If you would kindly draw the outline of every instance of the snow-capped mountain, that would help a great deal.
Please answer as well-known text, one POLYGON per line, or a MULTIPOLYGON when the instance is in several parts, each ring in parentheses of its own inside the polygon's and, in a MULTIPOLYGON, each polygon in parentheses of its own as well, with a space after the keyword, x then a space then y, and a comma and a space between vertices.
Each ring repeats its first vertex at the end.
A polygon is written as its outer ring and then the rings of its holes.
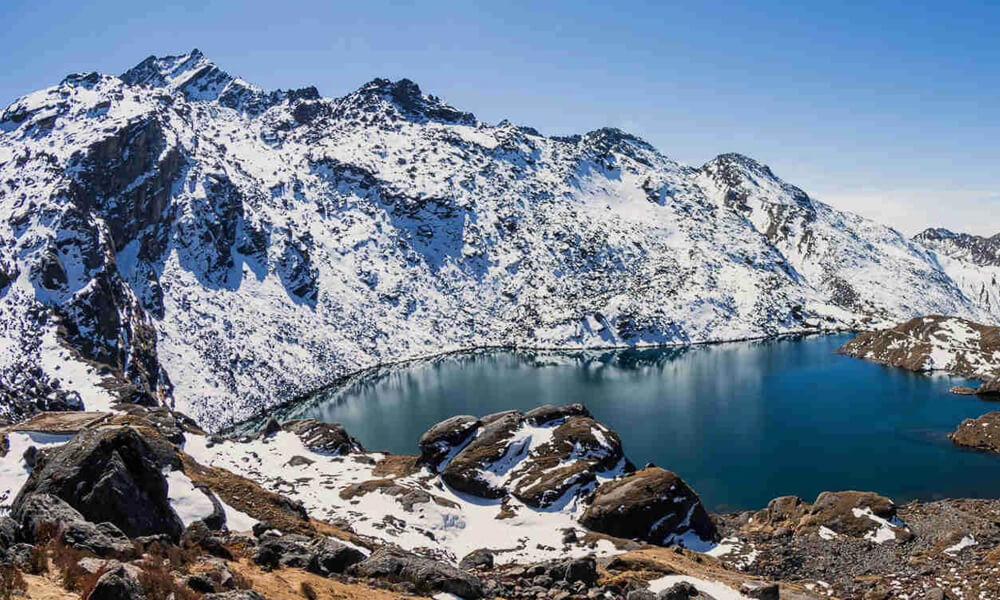
POLYGON ((938 255, 941 267, 959 286, 966 296, 989 311, 995 316, 1000 310, 1000 234, 989 237, 978 236, 964 233, 955 233, 943 228, 930 228, 912 238, 932 250, 938 255))
MULTIPOLYGON (((174 403, 209 427, 222 426, 378 363, 485 345, 564 347, 689 343, 882 324, 932 312, 996 323, 1000 310, 963 291, 932 250, 886 227, 815 201, 749 157, 727 153, 697 169, 674 162, 637 137, 609 128, 569 137, 551 137, 505 122, 490 126, 424 92, 413 82, 376 79, 340 99, 321 98, 315 88, 268 92, 230 76, 195 50, 185 56, 149 58, 119 77, 89 72, 17 100, 0 115, 0 382, 10 391, 29 373, 36 389, 29 402, 51 402, 64 389, 78 390, 91 408, 118 398, 174 403)), ((11 419, 32 408, 6 403, 11 419)))

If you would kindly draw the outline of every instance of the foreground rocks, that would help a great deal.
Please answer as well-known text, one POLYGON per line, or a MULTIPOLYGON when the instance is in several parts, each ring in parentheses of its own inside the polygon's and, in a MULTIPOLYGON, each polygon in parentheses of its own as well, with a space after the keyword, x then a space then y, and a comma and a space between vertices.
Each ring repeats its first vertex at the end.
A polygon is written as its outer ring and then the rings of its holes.
POLYGON ((166 468, 179 468, 180 464, 168 442, 146 439, 136 429, 126 426, 84 430, 64 446, 41 454, 29 479, 13 502, 12 512, 15 516, 24 513, 26 503, 35 495, 50 495, 63 500, 89 521, 97 523, 110 522, 131 537, 164 533, 176 541, 183 530, 183 525, 167 501, 167 484, 162 471, 166 468))

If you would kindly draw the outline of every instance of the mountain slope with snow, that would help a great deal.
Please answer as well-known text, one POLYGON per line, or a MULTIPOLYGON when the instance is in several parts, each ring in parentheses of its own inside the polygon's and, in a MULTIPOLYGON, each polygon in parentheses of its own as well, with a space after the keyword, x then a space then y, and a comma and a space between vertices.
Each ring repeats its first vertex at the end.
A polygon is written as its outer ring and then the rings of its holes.
MULTIPOLYGON (((565 347, 693 343, 847 327, 864 328, 933 312, 995 323, 1000 309, 982 304, 947 273, 935 252, 895 231, 817 202, 752 159, 729 153, 697 169, 674 162, 640 139, 612 128, 559 139, 507 123, 490 126, 422 91, 413 82, 376 79, 341 99, 322 98, 314 88, 265 92, 226 73, 195 50, 187 55, 147 59, 120 77, 83 73, 17 100, 0 115, 0 381, 8 391, 28 372, 37 385, 37 403, 81 380, 85 405, 117 400, 173 403, 209 427, 221 427, 373 364, 486 345, 565 347)), ((10 419, 29 409, 4 403, 10 419)))

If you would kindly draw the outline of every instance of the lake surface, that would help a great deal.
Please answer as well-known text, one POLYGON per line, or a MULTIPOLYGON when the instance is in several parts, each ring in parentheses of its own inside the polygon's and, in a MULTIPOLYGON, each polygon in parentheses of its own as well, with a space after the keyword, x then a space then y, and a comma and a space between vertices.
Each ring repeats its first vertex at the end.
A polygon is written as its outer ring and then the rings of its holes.
POLYGON ((811 502, 820 491, 852 489, 876 491, 900 502, 948 497, 1000 497, 1000 456, 958 449, 945 436, 963 420, 999 408, 975 397, 949 395, 948 387, 970 383, 964 379, 915 374, 833 354, 850 334, 669 349, 570 352, 488 351, 448 356, 380 370, 359 377, 344 386, 318 394, 283 416, 312 417, 342 424, 369 449, 415 454, 419 436, 434 423, 457 414, 483 415, 507 409, 528 409, 541 404, 585 403, 595 417, 620 433, 626 455, 638 466, 651 462, 682 475, 712 511, 757 509, 779 495, 798 495, 811 502))

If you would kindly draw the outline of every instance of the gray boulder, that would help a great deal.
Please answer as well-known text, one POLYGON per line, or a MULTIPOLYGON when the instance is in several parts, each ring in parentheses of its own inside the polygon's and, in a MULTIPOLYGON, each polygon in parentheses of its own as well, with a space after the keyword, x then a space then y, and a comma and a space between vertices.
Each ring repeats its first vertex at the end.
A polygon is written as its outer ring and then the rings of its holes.
POLYGON ((470 442, 450 460, 441 472, 441 479, 449 486, 460 492, 486 498, 500 498, 506 495, 506 490, 495 486, 484 473, 498 460, 505 456, 509 450, 514 433, 522 425, 522 416, 517 411, 487 416, 482 419, 484 425, 478 436, 470 442))
POLYGON ((590 413, 583 404, 576 403, 559 406, 548 404, 540 406, 525 413, 524 418, 530 424, 538 426, 546 424, 558 419, 573 416, 591 417, 590 413))
POLYGON ((117 567, 103 574, 98 580, 88 596, 88 600, 146 600, 145 595, 140 584, 124 565, 118 565, 117 567))
POLYGON ((344 573, 349 567, 360 562, 365 559, 365 555, 357 549, 330 538, 314 540, 309 549, 314 553, 307 568, 311 572, 325 576, 337 573, 344 573))
POLYGON ((422 557, 394 548, 382 547, 368 558, 352 567, 351 572, 362 577, 384 578, 393 581, 401 581, 413 584, 419 592, 443 592, 453 594, 468 600, 474 600, 483 597, 483 584, 479 579, 463 571, 445 563, 422 557))
POLYGON ((165 447, 149 443, 136 429, 126 426, 84 430, 66 444, 44 454, 13 502, 12 511, 16 516, 22 504, 35 494, 49 494, 62 499, 82 514, 85 519, 94 523, 111 522, 131 537, 164 533, 177 540, 184 527, 167 500, 167 484, 162 472, 164 467, 179 467, 179 459, 169 442, 165 447))
POLYGON ((202 600, 267 600, 267 598, 256 591, 250 590, 235 590, 227 592, 202 595, 202 600))
POLYGON ((49 494, 33 494, 17 505, 13 515, 20 528, 19 534, 21 539, 30 543, 46 541, 38 537, 46 533, 60 539, 67 545, 77 549, 91 552, 99 556, 129 556, 134 554, 134 548, 127 536, 111 523, 94 524, 88 521, 76 510, 61 499, 49 494))
POLYGON ((459 415, 445 420, 435 425, 422 435, 419 441, 419 446, 421 454, 421 462, 436 470, 443 459, 455 448, 460 446, 467 441, 480 425, 480 421, 475 417, 467 415, 459 415))

